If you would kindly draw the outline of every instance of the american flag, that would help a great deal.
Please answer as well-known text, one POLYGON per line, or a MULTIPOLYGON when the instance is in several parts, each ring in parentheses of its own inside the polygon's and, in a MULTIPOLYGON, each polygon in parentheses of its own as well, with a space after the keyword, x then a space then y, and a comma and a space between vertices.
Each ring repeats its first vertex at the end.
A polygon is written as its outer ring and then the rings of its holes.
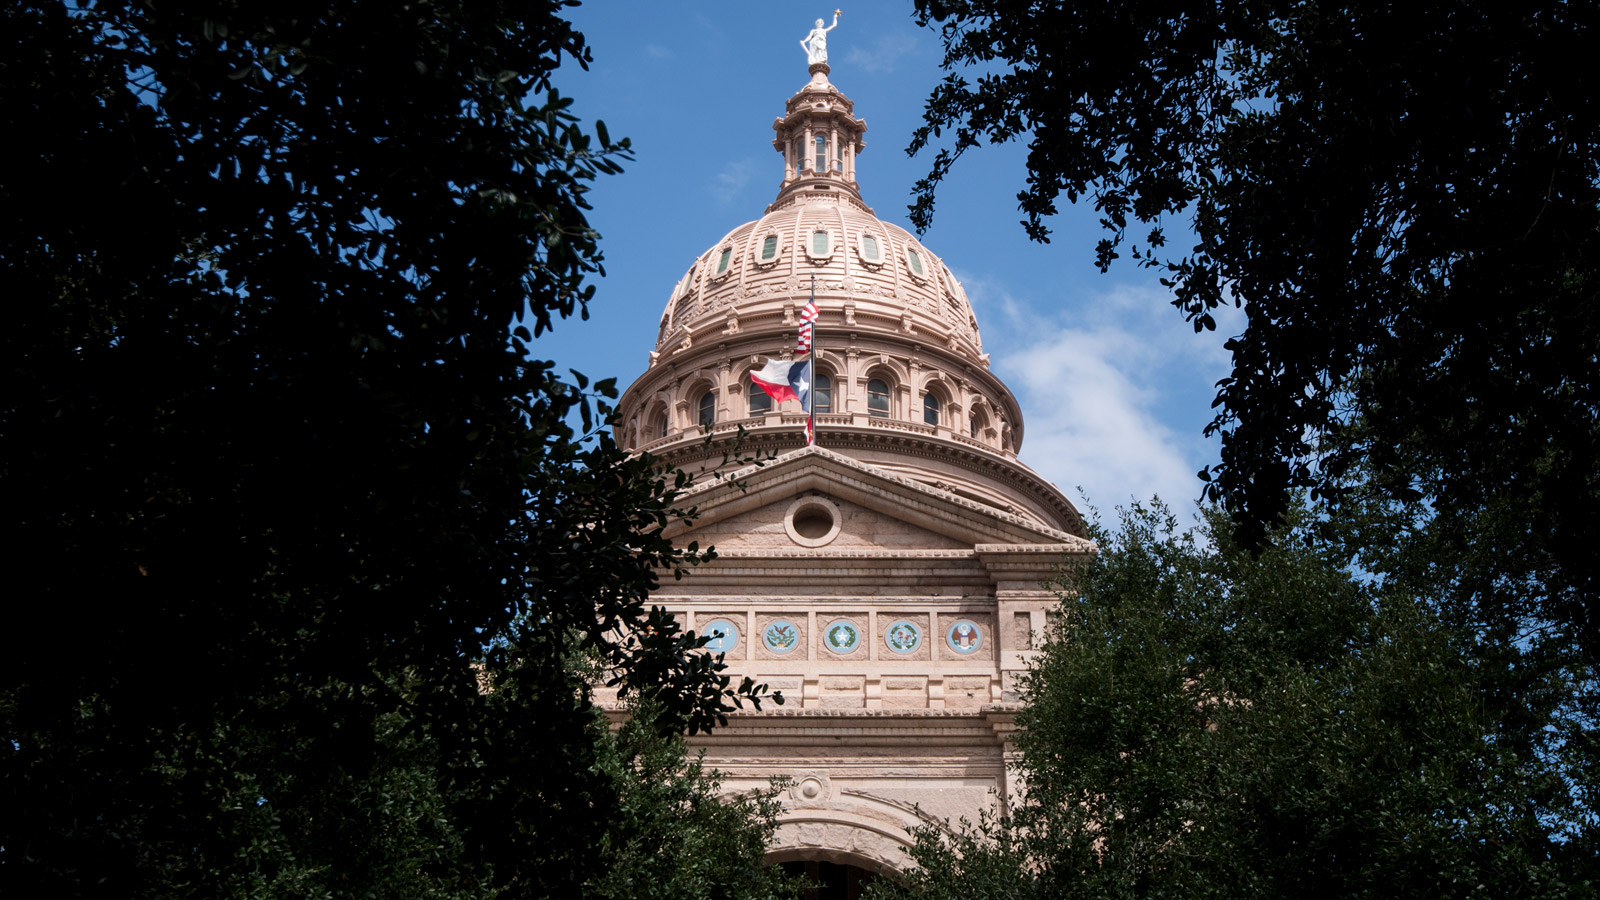
POLYGON ((818 315, 818 307, 813 296, 800 314, 800 323, 798 338, 797 353, 803 354, 810 352, 812 345, 814 323, 818 315))

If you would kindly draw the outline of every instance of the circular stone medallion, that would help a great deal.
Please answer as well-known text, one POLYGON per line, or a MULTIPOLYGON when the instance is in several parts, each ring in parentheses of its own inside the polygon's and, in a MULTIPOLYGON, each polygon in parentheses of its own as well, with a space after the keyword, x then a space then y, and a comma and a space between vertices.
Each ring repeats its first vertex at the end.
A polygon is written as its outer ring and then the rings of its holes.
POLYGON ((917 650, 922 642, 922 631, 916 624, 906 620, 897 620, 890 625, 885 633, 885 642, 889 649, 899 654, 908 654, 917 650))
POLYGON ((969 654, 978 650, 981 643, 981 631, 976 623, 964 619, 957 621, 951 625, 947 633, 947 643, 951 649, 960 654, 969 654))
POLYGON ((786 654, 795 649, 798 645, 799 632, 796 626, 787 620, 777 619, 768 624, 763 632, 763 642, 770 651, 777 654, 786 654))
POLYGON ((834 620, 824 631, 824 644, 831 651, 838 654, 849 654, 859 647, 860 635, 858 627, 846 620, 834 620))
POLYGON ((737 645, 739 638, 739 630, 733 623, 726 619, 718 618, 706 624, 703 628, 702 633, 711 637, 704 649, 719 653, 725 653, 730 651, 737 645))

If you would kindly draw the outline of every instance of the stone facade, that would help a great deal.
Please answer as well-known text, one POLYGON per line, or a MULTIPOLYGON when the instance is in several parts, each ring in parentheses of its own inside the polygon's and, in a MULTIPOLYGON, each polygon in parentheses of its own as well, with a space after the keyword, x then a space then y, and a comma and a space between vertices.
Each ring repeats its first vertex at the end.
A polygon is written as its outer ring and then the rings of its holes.
POLYGON ((653 599, 695 632, 714 632, 733 676, 747 675, 785 694, 785 706, 738 714, 698 744, 734 791, 758 787, 779 776, 790 783, 772 862, 820 860, 895 871, 905 865, 910 829, 1001 807, 1017 788, 1008 762, 1017 677, 1025 671, 1056 597, 1045 586, 1065 564, 1094 552, 1078 512, 1061 492, 1016 459, 1023 433, 1021 411, 1008 388, 990 372, 967 297, 943 261, 902 228, 878 220, 860 198, 855 165, 866 127, 822 65, 774 123, 783 174, 777 198, 762 218, 734 229, 693 262, 669 297, 649 369, 618 404, 618 441, 698 476, 685 499, 698 516, 667 531, 674 541, 715 545, 718 557, 679 582, 668 578, 653 599), (805 446, 805 413, 791 403, 752 407, 749 373, 771 358, 793 358, 798 314, 814 291, 819 307, 815 362, 829 407, 817 410, 815 446, 805 446), (773 458, 731 473, 722 461, 734 450, 773 458))

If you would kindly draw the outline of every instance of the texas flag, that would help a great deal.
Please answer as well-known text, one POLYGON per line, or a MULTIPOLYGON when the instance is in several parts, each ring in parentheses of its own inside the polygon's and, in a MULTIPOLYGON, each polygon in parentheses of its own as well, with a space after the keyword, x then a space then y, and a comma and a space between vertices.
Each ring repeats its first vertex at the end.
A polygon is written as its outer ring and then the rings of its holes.
POLYGON ((771 359, 762 369, 750 372, 751 382, 778 402, 793 398, 799 401, 803 409, 809 409, 811 382, 811 363, 809 359, 792 362, 771 359))

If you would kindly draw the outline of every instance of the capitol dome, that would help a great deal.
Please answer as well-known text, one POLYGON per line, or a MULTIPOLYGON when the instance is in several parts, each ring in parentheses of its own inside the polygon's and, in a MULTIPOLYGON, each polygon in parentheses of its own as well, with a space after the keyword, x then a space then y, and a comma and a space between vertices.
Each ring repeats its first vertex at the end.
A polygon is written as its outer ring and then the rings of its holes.
POLYGON ((749 373, 772 359, 793 359, 798 316, 814 293, 818 306, 814 408, 818 446, 887 472, 1070 535, 1085 535, 1081 516, 1060 491, 1015 458, 1023 437, 1022 413, 1009 389, 990 371, 971 304, 948 264, 909 232, 876 216, 860 195, 856 166, 867 127, 821 66, 814 66, 811 80, 786 102, 784 115, 772 122, 782 175, 777 195, 761 217, 734 228, 694 259, 668 295, 649 369, 623 394, 614 431, 625 449, 647 452, 691 474, 716 467, 737 435, 741 452, 784 452, 805 446, 805 414, 793 400, 776 404, 749 383, 749 373))

